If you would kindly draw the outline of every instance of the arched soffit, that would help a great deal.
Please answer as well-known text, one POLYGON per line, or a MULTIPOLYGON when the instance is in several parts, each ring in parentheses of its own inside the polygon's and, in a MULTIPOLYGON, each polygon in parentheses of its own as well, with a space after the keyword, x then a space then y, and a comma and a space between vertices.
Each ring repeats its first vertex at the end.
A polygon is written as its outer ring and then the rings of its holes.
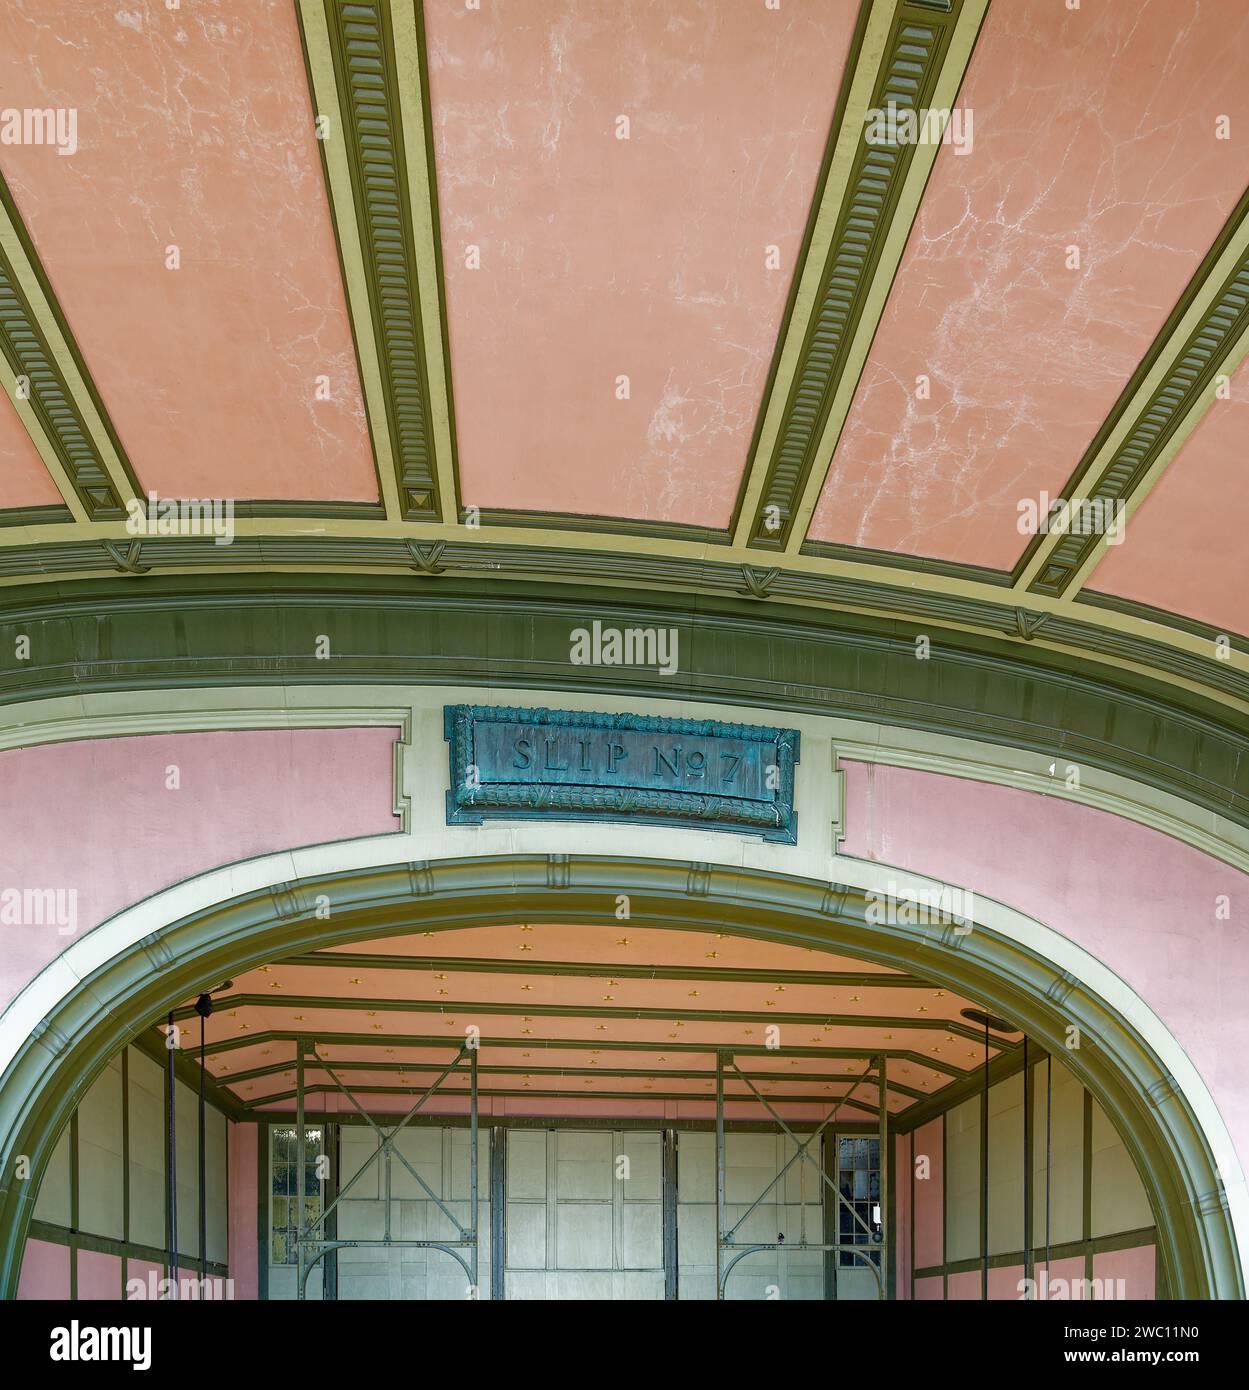
POLYGON ((76 942, 32 982, 0 1017, 0 1127, 4 1183, 0 1191, 0 1292, 12 1297, 37 1188, 56 1140, 87 1087, 131 1037, 211 981, 284 955, 399 930, 457 928, 533 918, 572 923, 614 918, 618 893, 629 894, 631 926, 721 931, 846 954, 917 973, 1001 1010, 1047 1049, 1063 1049, 1069 1024, 1079 1027, 1083 1045, 1065 1055, 1072 1070, 1102 1105, 1138 1166, 1154 1212, 1169 1291, 1177 1298, 1244 1297, 1236 1229, 1244 1236, 1243 1177, 1210 1094, 1165 1026, 1120 979, 1085 952, 1035 921, 994 902, 978 902, 975 929, 962 933, 936 923, 882 927, 867 921, 868 890, 892 870, 846 860, 848 882, 833 884, 740 867, 600 856, 519 854, 361 867, 352 847, 339 845, 303 856, 304 876, 289 880, 290 855, 271 856, 178 885, 123 912, 76 942), (16 1154, 31 1158, 31 1178, 13 1179, 16 1154), (333 904, 329 921, 314 915, 318 894, 333 904))

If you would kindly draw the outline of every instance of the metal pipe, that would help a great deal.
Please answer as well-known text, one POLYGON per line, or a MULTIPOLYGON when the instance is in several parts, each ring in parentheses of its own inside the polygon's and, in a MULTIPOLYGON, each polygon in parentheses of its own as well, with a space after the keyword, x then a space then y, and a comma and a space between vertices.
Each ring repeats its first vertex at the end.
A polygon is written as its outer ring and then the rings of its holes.
POLYGON ((984 1056, 982 1102, 981 1106, 982 1154, 981 1197, 982 1299, 988 1299, 988 1274, 989 1270, 988 1237, 989 1105, 989 1024, 986 1020, 984 1028, 984 1056))
POLYGON ((889 1227, 887 1219, 888 1207, 888 1126, 887 1095, 886 1054, 880 1054, 878 1059, 879 1071, 879 1142, 880 1146, 879 1167, 879 1191, 881 1236, 880 1295, 882 1299, 887 1298, 888 1276, 889 1227))
POLYGON ((168 1014, 166 1041, 167 1045, 168 1065, 166 1074, 168 1107, 167 1114, 167 1221, 170 1288, 174 1299, 178 1297, 177 1181, 176 1154, 176 1100, 174 1054, 178 1039, 173 1011, 168 1014))
POLYGON ((1051 1178, 1052 1160, 1051 1137, 1052 1093, 1052 1055, 1047 1055, 1046 1129, 1046 1185, 1045 1208, 1045 1276, 1048 1296, 1048 1288, 1050 1269, 1051 1212, 1051 1178))
POLYGON ((716 1125, 715 1129, 716 1167, 716 1298, 721 1301, 724 1297, 723 1280, 723 1258, 722 1243, 726 1221, 725 1204, 725 1170, 724 1087, 723 1062, 722 1053, 716 1051, 716 1125))
POLYGON ((472 1298, 479 1298, 479 1255, 478 1142, 479 1138, 478 1119, 478 1051, 472 1047, 470 1055, 470 1156, 471 1230, 473 1243, 471 1255, 470 1288, 472 1298))
POLYGON ((294 1226, 296 1232, 298 1284, 297 1298, 301 1301, 305 1299, 304 1234, 306 1141, 305 1134, 305 1081, 304 1064, 305 1040, 300 1037, 297 1041, 296 1076, 296 1151, 297 1163, 296 1186, 296 1219, 294 1226))
POLYGON ((1032 1115, 1031 1069, 1028 1052, 1028 1040, 1026 1033, 1023 1038, 1023 1104, 1024 1114, 1023 1147, 1023 1228, 1025 1298, 1032 1299, 1034 1292, 1031 1281, 1032 1273, 1032 1115))

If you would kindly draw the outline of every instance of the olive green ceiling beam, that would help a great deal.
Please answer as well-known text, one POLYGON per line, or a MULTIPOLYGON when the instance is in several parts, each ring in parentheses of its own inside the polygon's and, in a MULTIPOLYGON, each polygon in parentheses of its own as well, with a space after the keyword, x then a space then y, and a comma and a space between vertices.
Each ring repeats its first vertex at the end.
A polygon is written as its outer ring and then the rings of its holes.
MULTIPOLYGON (((1249 190, 1242 198, 1059 496, 1069 502, 1101 503, 1104 508, 1123 508, 1129 521, 1215 399, 1221 378, 1229 378, 1249 350, 1249 190)), ((1078 592, 1106 551, 1106 534, 1081 534, 1070 530, 1038 534, 1030 543, 1014 572, 1015 589, 1055 598, 1078 592)))
MULTIPOLYGON (((792 1027, 871 1027, 938 1031, 975 1042, 983 1038, 983 1032, 957 1021, 935 1015, 927 1017, 772 1011, 765 1009, 712 1010, 644 1008, 623 1005, 606 1009, 591 1005, 530 1004, 459 1000, 430 1000, 288 995, 283 992, 272 994, 238 994, 223 996, 215 1001, 217 1013, 249 1008, 271 1008, 386 1013, 455 1014, 470 1018, 476 1017, 525 1015, 534 1019, 608 1019, 618 1022, 728 1023, 767 1024, 792 1027)), ((994 1035, 992 1042, 996 1050, 1011 1050, 1020 1043, 994 1035)), ((196 1017, 193 1005, 174 1010, 175 1021, 196 1017)))
MULTIPOLYGON (((478 1095, 485 1098, 560 1100, 591 1098, 595 1100, 673 1102, 714 1104, 714 1095, 700 1096, 684 1092, 638 1091, 595 1091, 515 1089, 496 1089, 479 1087, 478 1095)), ((778 1104, 806 1104, 827 1107, 848 1107, 873 1115, 878 1113, 877 1107, 848 1098, 848 1092, 841 1097, 790 1095, 768 1097, 778 1104)), ((243 1102, 244 1109, 250 1113, 267 1111, 272 1106, 296 1098, 297 1092, 290 1090, 243 1102)), ((421 1095, 424 1088, 395 1086, 353 1086, 352 1094, 421 1095)), ((333 1085, 313 1085, 305 1087, 305 1094, 339 1094, 333 1085)), ((751 1100, 748 1094, 741 1097, 728 1097, 734 1100, 751 1100)), ((452 1092, 458 1096, 464 1092, 452 1092)), ((291 1112, 278 1112, 287 1115, 291 1112)))
POLYGON ((868 112, 889 107, 949 110, 954 106, 989 0, 871 0, 839 111, 787 319, 783 327, 734 524, 734 545, 795 553, 803 542, 936 156, 939 144, 868 144, 868 112))
MULTIPOLYGON (((611 1040, 592 1037, 570 1039, 490 1036, 482 1045, 492 1050, 500 1048, 533 1051, 663 1052, 706 1056, 720 1051, 741 1057, 775 1057, 776 1053, 763 1045, 724 1045, 687 1039, 660 1042, 611 1040)), ((883 1053, 890 1061, 904 1062, 955 1078, 972 1075, 975 1070, 907 1049, 891 1048, 852 1048, 786 1044, 783 1054, 788 1058, 866 1062, 883 1053)), ((315 1040, 323 1055, 329 1048, 446 1048, 451 1044, 447 1036, 315 1031, 315 1040)), ((307 1033, 283 1030, 268 1030, 258 1033, 207 1042, 208 1057, 257 1046, 299 1042, 307 1033)))
POLYGON ((342 969, 439 971, 451 973, 516 974, 535 976, 567 976, 591 978, 618 978, 848 987, 885 987, 934 990, 925 981, 910 975, 879 972, 832 972, 682 965, 656 965, 582 961, 575 962, 548 960, 522 961, 483 957, 410 956, 329 952, 313 952, 306 955, 275 960, 272 965, 311 966, 342 969))
POLYGON ((421 15, 413 0, 297 0, 311 95, 322 128, 321 149, 384 506, 388 520, 457 522, 458 503, 438 220, 421 15))
MULTIPOLYGON (((540 1077, 583 1077, 602 1076, 620 1078, 657 1077, 715 1082, 715 1070, 686 1070, 649 1068, 496 1066, 479 1065, 478 1075, 540 1077)), ((342 1074, 354 1071, 396 1073, 402 1075, 441 1075, 445 1067, 442 1063, 342 1060, 334 1057, 332 1064, 335 1072, 342 1074)), ((862 1074, 840 1072, 830 1073, 801 1071, 794 1073, 752 1073, 752 1080, 832 1084, 862 1081, 862 1074)), ((278 1075, 293 1075, 293 1060, 283 1061, 230 1075, 228 1082, 216 1084, 232 1087, 267 1076, 278 1075)), ((928 1100, 931 1093, 897 1083, 891 1078, 888 1083, 890 1089, 914 1099, 928 1100)), ((305 1071, 315 1072, 319 1069, 309 1060, 305 1071)), ((726 1083, 740 1084, 731 1077, 726 1077, 726 1083)))
POLYGON ((125 518, 125 504, 139 492, 135 478, 4 179, 0 175, 0 374, 16 411, 76 523, 125 518))

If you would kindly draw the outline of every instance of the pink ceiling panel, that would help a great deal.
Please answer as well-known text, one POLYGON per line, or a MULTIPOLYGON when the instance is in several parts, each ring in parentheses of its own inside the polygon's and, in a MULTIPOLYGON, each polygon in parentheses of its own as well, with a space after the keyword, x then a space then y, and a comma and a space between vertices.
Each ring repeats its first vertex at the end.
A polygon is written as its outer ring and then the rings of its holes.
POLYGON ((1245 479, 1245 442, 1249 435, 1249 365, 1246 361, 1232 377, 1229 400, 1216 400, 1127 524, 1122 545, 1109 546, 1088 583, 1089 588, 1171 610, 1235 633, 1249 633, 1249 554, 1243 540, 1244 511, 1249 492, 1245 479))
POLYGON ((469 505, 611 515, 721 527, 730 520, 831 121, 857 11, 853 0, 788 0, 779 8, 717 0, 624 0, 611 4, 562 0, 469 9, 459 0, 431 0, 426 15, 463 499, 469 505))
POLYGON ((78 0, 8 0, 0 9, 0 90, 6 107, 64 110, 67 154, 48 144, 0 146, 0 166, 142 485, 164 495, 377 500, 377 487, 313 123, 294 5, 286 0, 197 0, 170 11, 164 4, 90 5, 78 0), (329 400, 316 400, 319 376, 328 377, 329 400), (180 268, 166 268, 176 246, 180 268))
POLYGON ((941 150, 813 520, 812 538, 1009 569, 1028 543, 1017 527, 1020 500, 1058 495, 1249 181, 1249 82, 1249 10, 1206 0, 1147 0, 1131 5, 1085 4, 1074 10, 1055 0, 1013 0, 991 6, 957 105, 973 114, 971 153, 941 150), (1229 116, 1232 139, 1218 139, 1218 117, 1229 116), (1079 269, 1066 268, 1071 246, 1079 248, 1079 269), (931 397, 921 398, 920 377, 929 378, 931 397))

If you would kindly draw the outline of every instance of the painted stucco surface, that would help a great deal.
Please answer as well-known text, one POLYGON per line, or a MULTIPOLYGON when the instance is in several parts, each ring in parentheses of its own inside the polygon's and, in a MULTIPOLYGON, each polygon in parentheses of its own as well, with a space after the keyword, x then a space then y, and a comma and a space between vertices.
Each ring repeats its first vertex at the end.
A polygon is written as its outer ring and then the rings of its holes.
POLYGON ((1243 1160, 1249 1159, 1249 1093, 1240 1059, 1249 1040, 1243 985, 1249 977, 1249 935, 1237 914, 1249 900, 1247 876, 1163 834, 1105 812, 1025 792, 947 776, 879 765, 848 763, 846 853, 936 877, 1017 908, 1078 943, 1114 971, 1159 1015, 1205 1080, 1243 1160), (1230 921, 1219 918, 1224 896, 1231 908, 1230 921))
POLYGON ((62 504, 63 500, 32 442, 7 393, 0 389, 0 507, 15 507, 62 504))
POLYGON ((941 1265, 944 1260, 943 1234, 944 1220, 943 1195, 943 1173, 944 1155, 941 1120, 935 1120, 918 1128, 913 1135, 914 1160, 927 1159, 927 1178, 920 1179, 917 1172, 914 1188, 915 1212, 914 1269, 927 1268, 941 1265))
POLYGON ((123 1296, 122 1264, 120 1256, 90 1250, 80 1249, 77 1253, 77 1296, 79 1300, 115 1300, 123 1296))
POLYGON ((0 167, 142 486, 173 497, 377 500, 377 487, 293 5, 286 0, 218 0, 214 4, 95 6, 76 0, 8 0, 0 9, 0 85, 7 108, 69 108, 76 112, 77 149, 62 157, 52 145, 3 145, 0 167), (330 399, 316 399, 318 376, 328 377, 330 399), (167 268, 170 247, 178 248, 179 268, 167 268))
POLYGON ((731 516, 830 125, 857 8, 850 0, 788 0, 780 9, 710 0, 623 0, 618 4, 551 3, 467 9, 460 0, 433 0, 425 8, 463 500, 470 505, 604 514, 723 527, 731 516), (620 117, 629 118, 629 139, 616 138, 620 117), (628 400, 616 398, 621 376, 628 376, 628 400), (480 269, 468 268, 472 246, 480 249, 480 269))
POLYGON ((1086 4, 1076 9, 1044 0, 992 4, 956 105, 973 113, 971 152, 942 147, 813 520, 812 537, 1008 569, 1028 544, 1017 528, 1017 502, 1046 490, 1057 496, 1249 182, 1249 145, 1234 134, 1249 125, 1249 13, 1212 0, 1150 0, 1131 6, 1086 4), (1232 139, 1216 139, 1218 116, 1230 116, 1232 139), (1079 248, 1079 270, 1066 266, 1071 246, 1079 248), (931 383, 927 400, 917 394, 920 376, 931 383))
POLYGON ((229 1277, 234 1281, 234 1297, 238 1300, 255 1300, 258 1296, 258 1236, 257 1232, 258 1172, 258 1131, 256 1125, 231 1123, 229 1127, 229 1205, 228 1221, 229 1277))
MULTIPOLYGON (((208 868, 284 848, 397 830, 392 811, 392 730, 381 728, 156 735, 74 742, 0 752, 0 890, 55 890, 76 892, 76 933, 83 933, 126 905, 208 868), (165 786, 174 766, 178 771, 178 790, 165 786)), ((4 1004, 74 938, 60 933, 60 922, 26 922, 1 926, 0 1005, 4 1004)))
POLYGON ((69 1299, 70 1294, 70 1252, 68 1247, 32 1239, 26 1242, 19 1281, 18 1298, 33 1300, 69 1299))
POLYGON ((1249 436, 1249 365, 1247 361, 1231 376, 1228 400, 1216 399, 1129 521, 1122 544, 1108 547, 1088 582, 1089 588, 1168 609, 1211 624, 1229 633, 1249 633, 1249 560, 1237 505, 1245 496, 1245 441, 1249 436))

